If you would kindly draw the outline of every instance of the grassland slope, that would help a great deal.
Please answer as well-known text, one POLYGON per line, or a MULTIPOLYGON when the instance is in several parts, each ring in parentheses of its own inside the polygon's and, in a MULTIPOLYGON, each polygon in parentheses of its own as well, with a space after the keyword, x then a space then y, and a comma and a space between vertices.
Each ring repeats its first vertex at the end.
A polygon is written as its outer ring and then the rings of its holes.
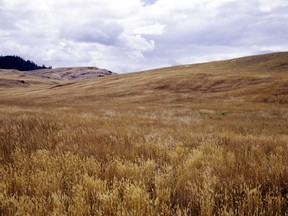
MULTIPOLYGON (((245 101, 265 103, 288 104, 288 71, 287 67, 288 57, 288 53, 274 53, 269 54, 200 64, 186 65, 164 68, 141 72, 103 77, 99 79, 91 79, 82 81, 72 82, 67 85, 62 83, 58 83, 49 87, 29 88, 25 89, 25 94, 32 98, 37 98, 37 103, 46 103, 52 101, 58 102, 89 103, 93 103, 99 101, 107 101, 123 103, 127 102, 142 103, 146 102, 177 103, 192 103, 220 101, 245 101)), ((2 91, 1 101, 5 101, 5 95, 9 94, 9 92, 2 91)), ((21 96, 23 92, 21 89, 17 95, 21 96)), ((18 102, 22 101, 16 96, 18 102)), ((13 89, 16 93, 18 89, 13 89)))
POLYGON ((48 79, 65 80, 78 80, 89 79, 93 78, 106 76, 114 74, 116 74, 108 70, 95 67, 63 67, 65 68, 46 69, 30 71, 27 71, 26 74, 33 76, 35 76, 48 79))
POLYGON ((172 216, 181 215, 218 216, 233 215, 237 216, 252 215, 288 215, 288 116, 287 95, 288 77, 286 65, 287 53, 270 54, 202 64, 185 65, 135 73, 109 76, 79 81, 52 80, 35 77, 19 77, 18 72, 5 71, 0 73, 1 78, 7 85, 7 78, 18 83, 0 88, 0 215, 163 215, 172 216), (31 84, 23 87, 20 78, 31 84))

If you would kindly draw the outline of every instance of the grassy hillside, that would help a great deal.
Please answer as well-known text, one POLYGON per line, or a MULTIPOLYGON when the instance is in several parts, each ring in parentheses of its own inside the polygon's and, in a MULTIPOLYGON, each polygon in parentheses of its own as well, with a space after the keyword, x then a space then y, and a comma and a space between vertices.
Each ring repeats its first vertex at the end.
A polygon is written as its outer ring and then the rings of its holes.
POLYGON ((8 88, 8 90, 12 90, 12 88, 17 91, 23 91, 23 87, 30 87, 29 90, 31 90, 31 87, 44 88, 55 85, 61 83, 61 81, 52 80, 48 80, 40 78, 34 76, 30 76, 24 72, 21 72, 17 70, 12 70, 0 69, 0 91, 2 91, 8 88))
POLYGON ((19 92, 18 97, 9 99, 10 91, 2 91, 1 103, 5 103, 5 99, 12 103, 21 103, 22 94, 28 95, 31 98, 37 99, 37 104, 41 104, 50 105, 52 101, 59 103, 73 103, 73 105, 82 104, 84 101, 86 105, 106 101, 124 103, 128 102, 135 103, 159 102, 164 103, 194 103, 219 102, 231 102, 239 101, 282 104, 287 104, 288 100, 287 95, 288 80, 287 75, 288 53, 276 53, 270 54, 216 62, 192 65, 186 65, 128 74, 116 75, 83 81, 73 82, 58 84, 49 88, 43 87, 26 89, 25 93, 20 89, 13 89, 19 92))
MULTIPOLYGON (((0 215, 177 215, 285 215, 288 211, 288 162, 287 158, 288 146, 288 84, 287 53, 272 54, 201 64, 180 66, 74 82, 59 81, 55 83, 45 79, 45 83, 32 83, 29 77, 24 78, 32 84, 25 87, 18 85, 0 88, 0 215)), ((13 76, 7 72, 5 76, 0 74, 1 79, 18 80, 18 76, 13 76)))

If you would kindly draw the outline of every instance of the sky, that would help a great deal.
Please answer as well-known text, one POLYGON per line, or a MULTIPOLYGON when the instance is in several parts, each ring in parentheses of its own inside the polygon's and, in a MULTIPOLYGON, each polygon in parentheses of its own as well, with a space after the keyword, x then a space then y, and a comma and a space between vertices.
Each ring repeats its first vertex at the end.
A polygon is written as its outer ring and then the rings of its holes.
POLYGON ((288 51, 288 0, 165 0, 29 0, 0 0, 0 55, 19 55, 25 59, 29 59, 40 65, 59 67, 86 66, 94 66, 108 69, 114 72, 123 73, 176 65, 188 64, 233 58, 243 56, 282 51, 288 51))

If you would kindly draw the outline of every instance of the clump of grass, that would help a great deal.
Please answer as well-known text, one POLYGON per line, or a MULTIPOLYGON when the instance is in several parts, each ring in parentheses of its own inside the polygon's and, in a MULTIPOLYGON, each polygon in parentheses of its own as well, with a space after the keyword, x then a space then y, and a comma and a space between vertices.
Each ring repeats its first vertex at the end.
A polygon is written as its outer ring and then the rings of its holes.
POLYGON ((0 215, 156 215, 285 215, 288 210, 288 169, 287 154, 288 148, 287 135, 288 127, 285 115, 280 114, 275 118, 275 110, 266 113, 248 110, 245 115, 236 109, 227 110, 225 118, 220 118, 216 109, 200 115, 201 109, 193 108, 188 109, 166 108, 164 112, 148 106, 144 109, 128 108, 109 110, 72 108, 62 109, 57 108, 28 110, 20 107, 16 108, 1 107, 0 134, 0 215))

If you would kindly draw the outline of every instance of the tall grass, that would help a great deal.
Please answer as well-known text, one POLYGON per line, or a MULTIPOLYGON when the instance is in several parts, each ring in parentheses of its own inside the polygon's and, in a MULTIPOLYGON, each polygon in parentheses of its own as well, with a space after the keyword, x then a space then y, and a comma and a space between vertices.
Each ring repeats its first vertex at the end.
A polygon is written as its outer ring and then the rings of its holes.
POLYGON ((0 215, 287 215, 288 209, 288 124, 286 111, 267 110, 263 111, 238 108, 221 110, 190 107, 179 108, 167 107, 163 109, 148 106, 117 109, 109 109, 93 107, 77 108, 32 108, 1 106, 0 114, 0 215))

